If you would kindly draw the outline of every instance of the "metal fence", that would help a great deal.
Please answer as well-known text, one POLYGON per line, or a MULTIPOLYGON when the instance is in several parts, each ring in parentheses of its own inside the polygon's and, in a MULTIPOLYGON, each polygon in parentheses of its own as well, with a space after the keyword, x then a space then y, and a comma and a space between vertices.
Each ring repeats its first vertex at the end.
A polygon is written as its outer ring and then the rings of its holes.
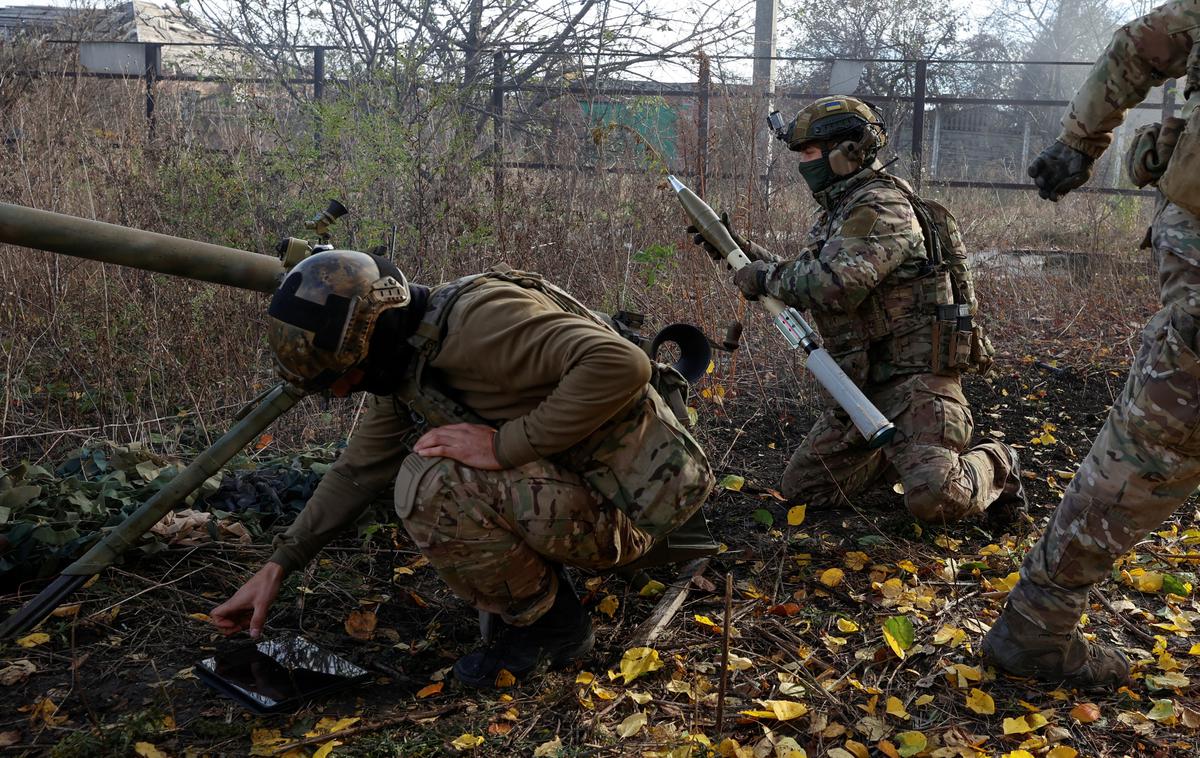
MULTIPOLYGON (((882 106, 891 129, 891 152, 897 159, 895 170, 918 185, 1013 190, 1035 189, 1023 171, 1032 156, 1057 135, 1058 118, 1091 62, 1063 61, 835 59, 779 57, 804 84, 777 86, 772 102, 782 111, 794 110, 804 101, 831 94, 854 94, 882 106), (826 70, 849 66, 861 69, 856 86, 820 86, 826 70), (866 71, 885 71, 892 87, 872 86, 866 71), (992 72, 972 85, 961 83, 981 71, 992 72)), ((581 144, 600 125, 617 123, 635 132, 664 155, 672 170, 703 182, 722 171, 714 155, 719 141, 740 137, 738 163, 752 165, 754 174, 766 187, 790 162, 783 156, 753 155, 754 131, 763 129, 768 99, 744 82, 715 80, 711 64, 722 59, 697 56, 662 58, 676 64, 682 61, 695 65, 695 81, 668 83, 649 81, 563 81, 541 84, 513 84, 506 74, 507 49, 493 50, 488 119, 492 122, 490 151, 496 189, 502 193, 507 170, 637 170, 578 150, 565 161, 561 147, 552 151, 512 127, 514 111, 526 96, 550 95, 541 121, 570 123, 581 144)), ((140 81, 144 84, 145 118, 152 133, 158 127, 160 90, 164 82, 277 85, 302 90, 310 100, 323 101, 347 81, 329 75, 328 55, 339 48, 316 46, 299 49, 309 61, 294 77, 213 76, 164 71, 163 53, 171 44, 129 43, 143 49, 143 62, 135 70, 99 71, 84 69, 26 72, 29 76, 69 76, 140 81)), ((1141 123, 1177 113, 1173 79, 1137 107, 1116 134, 1113 148, 1097 165, 1095 179, 1081 191, 1149 196, 1122 180, 1119 158, 1126 134, 1141 123)))

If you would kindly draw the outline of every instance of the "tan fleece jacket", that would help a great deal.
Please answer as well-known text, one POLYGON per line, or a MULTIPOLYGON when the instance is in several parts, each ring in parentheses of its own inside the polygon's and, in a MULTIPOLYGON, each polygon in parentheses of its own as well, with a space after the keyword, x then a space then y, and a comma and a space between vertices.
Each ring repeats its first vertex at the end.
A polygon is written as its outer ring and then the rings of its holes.
MULTIPOLYGON (((649 360, 641 350, 611 330, 581 316, 564 312, 542 293, 505 282, 491 280, 463 294, 452 308, 441 350, 430 364, 433 379, 482 417, 498 424, 494 450, 502 465, 511 468, 563 451, 586 439, 608 420, 628 410, 645 389, 652 373, 649 360)), ((357 429, 292 526, 276 539, 272 560, 291 572, 305 565, 342 529, 355 522, 373 500, 392 485, 404 459, 410 452, 405 443, 413 424, 406 406, 398 397, 371 397, 357 429)))

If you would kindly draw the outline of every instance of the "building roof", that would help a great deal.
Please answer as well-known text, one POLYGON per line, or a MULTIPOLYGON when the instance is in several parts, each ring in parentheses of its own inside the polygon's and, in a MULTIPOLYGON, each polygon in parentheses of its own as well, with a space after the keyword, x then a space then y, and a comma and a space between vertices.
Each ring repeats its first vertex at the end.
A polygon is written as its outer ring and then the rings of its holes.
POLYGON ((21 33, 54 36, 64 39, 118 42, 133 42, 198 44, 219 42, 217 37, 190 20, 174 5, 163 6, 144 0, 128 0, 107 8, 78 8, 32 5, 19 5, 0 7, 0 36, 11 38, 21 33))

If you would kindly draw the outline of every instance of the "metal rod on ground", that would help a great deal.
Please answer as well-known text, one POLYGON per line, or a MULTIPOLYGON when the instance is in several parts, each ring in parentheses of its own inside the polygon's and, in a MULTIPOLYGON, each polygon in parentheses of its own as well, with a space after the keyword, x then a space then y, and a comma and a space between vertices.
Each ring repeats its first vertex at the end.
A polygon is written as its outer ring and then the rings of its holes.
POLYGON ((710 558, 704 557, 693 560, 685 565, 649 616, 635 631, 631 638, 630 646, 647 646, 659 636, 685 602, 693 579, 702 573, 708 565, 710 558))
POLYGON ((304 395, 304 391, 283 382, 265 393, 260 402, 239 419, 228 432, 202 453, 137 510, 109 532, 83 556, 64 569, 56 579, 0 626, 0 639, 6 639, 32 629, 89 579, 114 563, 119 556, 131 547, 157 522, 198 488, 280 416, 295 405, 304 395))
POLYGON ((722 658, 721 675, 718 693, 716 724, 716 729, 718 740, 723 734, 724 707, 728 681, 730 636, 732 609, 733 575, 730 573, 726 575, 722 645, 722 658))

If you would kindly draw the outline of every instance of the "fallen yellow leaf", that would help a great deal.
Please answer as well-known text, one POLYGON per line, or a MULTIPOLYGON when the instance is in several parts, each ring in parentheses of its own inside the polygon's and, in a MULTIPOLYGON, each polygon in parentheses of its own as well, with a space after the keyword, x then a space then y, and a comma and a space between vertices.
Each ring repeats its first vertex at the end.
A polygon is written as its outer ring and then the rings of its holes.
POLYGON ((995 713, 995 706, 994 699, 988 694, 977 688, 972 688, 966 699, 966 707, 977 714, 986 715, 990 715, 995 713))
POLYGON ((761 703, 773 712, 775 718, 782 721, 790 720, 802 716, 808 712, 807 708, 804 704, 792 701, 780 700, 766 700, 761 703))
POLYGON ((358 717, 350 717, 338 719, 330 717, 323 717, 314 725, 313 729, 305 734, 306 737, 314 737, 330 735, 344 730, 355 724, 362 719, 358 717))
POLYGON ((276 754, 277 748, 291 741, 290 739, 282 736, 279 729, 252 729, 250 756, 272 756, 276 754))
POLYGON ((473 750, 483 743, 485 738, 481 735, 473 735, 469 733, 464 733, 450 743, 456 750, 462 751, 473 750))
POLYGON ((789 526, 799 526, 804 523, 806 515, 806 505, 802 504, 790 508, 787 513, 787 522, 789 526))
POLYGON ((847 740, 845 743, 845 750, 854 756, 854 758, 870 758, 870 753, 868 747, 862 743, 852 740, 847 740))
POLYGON ((507 669, 501 668, 495 678, 495 687, 501 689, 511 687, 516 684, 516 677, 509 671, 507 669))
POLYGON ((889 696, 886 702, 886 711, 888 714, 901 719, 910 719, 910 714, 906 711, 902 701, 898 698, 893 696, 889 696))
POLYGON ((844 579, 844 572, 839 568, 828 568, 821 575, 819 581, 826 586, 831 588, 840 585, 844 579))
POLYGON ((1002 726, 1003 734, 1007 735, 1014 734, 1022 734, 1032 732, 1043 727, 1048 723, 1047 719, 1039 713, 1032 713, 1023 717, 1015 718, 1004 718, 1002 726))
POLYGON ((597 610, 611 618, 615 613, 619 607, 620 603, 619 599, 614 595, 607 595, 601 602, 597 604, 597 610))
POLYGON ((628 738, 637 734, 647 724, 647 717, 646 713, 640 711, 632 714, 626 718, 618 725, 617 730, 618 735, 623 738, 628 738))
POLYGON ((23 648, 31 648, 45 643, 50 640, 50 635, 42 632, 35 632, 16 640, 16 644, 23 648))
POLYGON ((664 665, 657 651, 648 647, 636 647, 625 652, 620 664, 621 674, 624 678, 624 684, 628 684, 645 674, 661 669, 664 665))
POLYGON ((837 621, 837 627, 840 632, 845 633, 851 633, 859 631, 859 626, 854 621, 844 618, 839 618, 837 621))
POLYGON ((896 738, 898 745, 898 754, 904 758, 908 758, 924 751, 927 745, 927 738, 922 732, 916 731, 909 731, 897 734, 896 738))
POLYGON ((852 571, 860 571, 870 563, 870 558, 866 553, 859 551, 853 551, 846 554, 844 558, 844 564, 846 568, 852 571))
POLYGON ((661 594, 666 588, 664 584, 660 581, 651 579, 639 590, 639 596, 644 597, 653 597, 661 594))
POLYGON ((142 741, 135 743, 134 750, 137 755, 143 758, 168 758, 167 754, 160 750, 151 743, 142 741))

